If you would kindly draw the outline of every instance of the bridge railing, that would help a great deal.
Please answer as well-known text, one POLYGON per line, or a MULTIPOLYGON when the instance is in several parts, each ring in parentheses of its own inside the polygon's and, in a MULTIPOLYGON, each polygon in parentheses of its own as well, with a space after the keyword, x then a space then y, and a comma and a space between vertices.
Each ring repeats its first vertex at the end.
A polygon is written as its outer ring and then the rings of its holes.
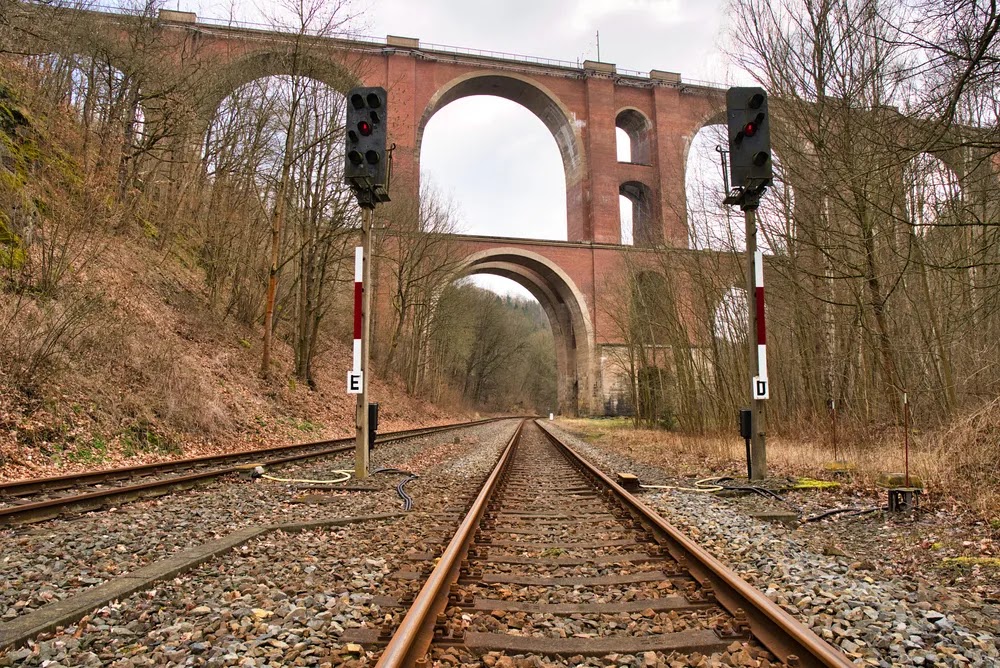
POLYGON ((577 69, 582 67, 580 62, 569 61, 497 51, 477 49, 425 42, 421 41, 420 48, 435 51, 495 59, 512 60, 548 66, 577 69))
POLYGON ((328 32, 312 29, 302 29, 298 27, 259 23, 229 19, 199 16, 196 25, 202 25, 243 29, 288 34, 297 34, 301 33, 309 36, 326 37, 334 39, 383 46, 388 42, 385 37, 378 37, 346 32, 328 32))
MULTIPOLYGON (((419 49, 435 52, 520 62, 543 66, 582 70, 582 63, 578 62, 505 52, 424 42, 419 42, 419 49)), ((300 29, 296 27, 259 23, 228 18, 197 16, 194 24, 266 32, 289 33, 299 33, 300 29)), ((347 32, 328 33, 318 30, 305 29, 300 32, 304 34, 379 46, 387 45, 387 38, 347 32)), ((123 7, 106 4, 89 3, 84 0, 71 8, 111 15, 127 16, 129 12, 123 11, 123 7)), ((681 77, 679 83, 715 89, 725 89, 726 85, 720 83, 681 77)), ((615 74, 632 78, 649 79, 651 74, 647 72, 616 67, 615 74)))

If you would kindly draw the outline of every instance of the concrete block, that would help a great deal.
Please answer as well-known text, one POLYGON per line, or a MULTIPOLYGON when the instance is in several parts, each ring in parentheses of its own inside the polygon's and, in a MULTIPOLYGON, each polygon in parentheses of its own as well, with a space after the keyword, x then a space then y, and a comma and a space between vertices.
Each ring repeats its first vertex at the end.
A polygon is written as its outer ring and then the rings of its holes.
POLYGON ((585 60, 582 67, 586 70, 590 70, 598 72, 612 74, 616 72, 616 65, 611 63, 606 63, 598 61, 585 60))
POLYGON ((160 20, 180 23, 197 24, 197 17, 196 13, 165 9, 160 9, 158 15, 160 20))
POLYGON ((407 37, 391 35, 387 35, 386 41, 388 46, 407 48, 420 48, 419 39, 407 37))
POLYGON ((648 76, 652 79, 662 81, 667 83, 680 84, 681 82, 681 74, 674 72, 655 70, 651 70, 648 76))

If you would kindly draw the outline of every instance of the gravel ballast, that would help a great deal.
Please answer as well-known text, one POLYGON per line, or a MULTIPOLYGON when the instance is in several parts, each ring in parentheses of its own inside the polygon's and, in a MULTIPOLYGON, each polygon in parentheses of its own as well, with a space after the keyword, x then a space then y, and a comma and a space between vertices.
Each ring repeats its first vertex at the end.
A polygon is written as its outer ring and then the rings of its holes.
MULTIPOLYGON (((994 629, 969 630, 935 607, 913 582, 877 578, 870 570, 848 558, 812 553, 796 533, 797 529, 756 520, 733 508, 734 500, 707 494, 671 490, 643 492, 641 498, 676 526, 689 533, 695 540, 819 635, 841 649, 860 665, 897 666, 1000 666, 1000 639, 994 629)), ((629 471, 646 480, 662 480, 667 477, 663 469, 636 463, 629 458, 592 445, 555 426, 555 430, 573 447, 606 472, 629 471)), ((772 502, 760 500, 767 509, 775 507, 772 502)))
MULTIPOLYGON (((247 527, 397 511, 402 505, 394 487, 404 478, 399 474, 374 474, 364 484, 378 488, 368 492, 314 491, 303 485, 231 476, 199 489, 126 505, 119 508, 0 532, 5 547, 0 558, 0 576, 5 584, 0 590, 0 624, 161 559, 247 527)), ((447 494, 447 489, 437 489, 436 478, 455 479, 456 473, 439 473, 435 468, 456 456, 470 466, 491 454, 494 458, 513 431, 516 421, 504 421, 416 438, 383 446, 374 450, 372 467, 396 467, 422 476, 405 487, 415 500, 414 509, 419 511, 425 503, 447 494)), ((282 478, 323 479, 335 478, 334 470, 353 468, 353 454, 284 466, 268 472, 282 478)), ((464 470, 465 464, 452 464, 464 470)))

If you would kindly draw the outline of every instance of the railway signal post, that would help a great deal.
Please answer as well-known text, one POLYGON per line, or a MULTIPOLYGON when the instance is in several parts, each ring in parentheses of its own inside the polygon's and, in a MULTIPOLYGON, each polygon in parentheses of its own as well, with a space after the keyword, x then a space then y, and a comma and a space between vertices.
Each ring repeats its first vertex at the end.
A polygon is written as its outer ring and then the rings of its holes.
POLYGON ((750 458, 750 479, 761 480, 767 476, 764 402, 770 397, 766 358, 766 331, 764 315, 763 254, 758 251, 756 213, 761 198, 773 179, 773 173, 766 92, 760 87, 733 87, 727 92, 727 111, 729 142, 731 189, 723 204, 739 206, 745 214, 745 225, 747 268, 748 334, 751 401, 750 458))
POLYGON ((347 97, 345 164, 344 180, 351 187, 362 210, 361 245, 355 249, 355 300, 353 365, 347 377, 347 391, 357 395, 356 419, 355 478, 367 478, 369 466, 369 421, 368 398, 369 376, 367 372, 370 345, 371 271, 371 243, 374 208, 377 204, 389 201, 388 188, 388 157, 386 149, 386 134, 387 93, 382 87, 360 87, 349 90, 347 97))

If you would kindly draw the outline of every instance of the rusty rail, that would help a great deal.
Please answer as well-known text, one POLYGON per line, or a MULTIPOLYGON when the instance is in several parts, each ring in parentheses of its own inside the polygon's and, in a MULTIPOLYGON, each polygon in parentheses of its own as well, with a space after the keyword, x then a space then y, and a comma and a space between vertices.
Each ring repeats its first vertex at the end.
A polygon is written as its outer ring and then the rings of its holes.
MULTIPOLYGON (((7 496, 22 496, 44 490, 54 490, 127 478, 152 473, 160 473, 229 461, 235 458, 252 458, 282 453, 298 449, 337 445, 347 445, 354 442, 354 436, 342 438, 291 444, 251 450, 173 460, 120 468, 31 479, 23 479, 0 483, 0 498, 7 496)), ((463 423, 455 423, 386 433, 376 438, 376 445, 444 430, 482 424, 500 418, 487 418, 463 423)))
MULTIPOLYGON (((136 475, 194 467, 237 459, 252 458, 271 453, 279 454, 297 449, 322 448, 261 461, 262 465, 276 465, 350 451, 355 447, 353 437, 219 455, 211 455, 161 464, 144 465, 94 472, 89 474, 61 476, 34 480, 24 480, 0 485, 0 494, 12 490, 25 490, 64 489, 75 485, 122 479, 136 475), (323 449, 325 444, 343 444, 323 449)), ((242 465, 232 465, 219 468, 132 485, 111 488, 75 495, 0 508, 0 525, 23 524, 55 518, 67 510, 92 510, 109 504, 161 495, 172 489, 185 489, 210 479, 241 471, 242 465)), ((502 418, 488 418, 464 423, 458 423, 387 433, 377 439, 376 444, 383 444, 429 434, 482 424, 502 418)))
POLYGON ((820 666, 830 668, 847 668, 854 665, 845 655, 827 643, 731 570, 712 555, 665 520, 655 511, 627 491, 550 432, 541 421, 537 422, 550 441, 565 452, 582 470, 608 488, 639 515, 643 521, 651 524, 659 538, 663 539, 672 557, 678 561, 685 560, 689 571, 700 583, 711 582, 716 598, 727 611, 736 616, 739 609, 745 612, 752 634, 769 650, 786 663, 793 663, 796 657, 799 666, 820 666))
POLYGON ((494 468, 438 562, 379 659, 376 668, 405 667, 426 665, 425 655, 433 639, 433 629, 436 617, 445 608, 450 585, 453 581, 497 483, 504 470, 510 461, 524 425, 523 420, 515 430, 494 468))
MULTIPOLYGON (((846 668, 854 665, 839 651, 821 639, 691 540, 564 443, 539 421, 543 433, 579 470, 605 489, 606 494, 616 496, 643 526, 649 527, 674 560, 683 564, 689 574, 705 588, 710 585, 716 601, 737 620, 745 620, 753 637, 788 666, 846 668)), ((425 668, 428 664, 427 652, 434 641, 434 626, 446 608, 451 585, 457 581, 460 569, 496 488, 511 463, 525 422, 516 429, 487 480, 394 634, 380 656, 376 668, 425 668)))

